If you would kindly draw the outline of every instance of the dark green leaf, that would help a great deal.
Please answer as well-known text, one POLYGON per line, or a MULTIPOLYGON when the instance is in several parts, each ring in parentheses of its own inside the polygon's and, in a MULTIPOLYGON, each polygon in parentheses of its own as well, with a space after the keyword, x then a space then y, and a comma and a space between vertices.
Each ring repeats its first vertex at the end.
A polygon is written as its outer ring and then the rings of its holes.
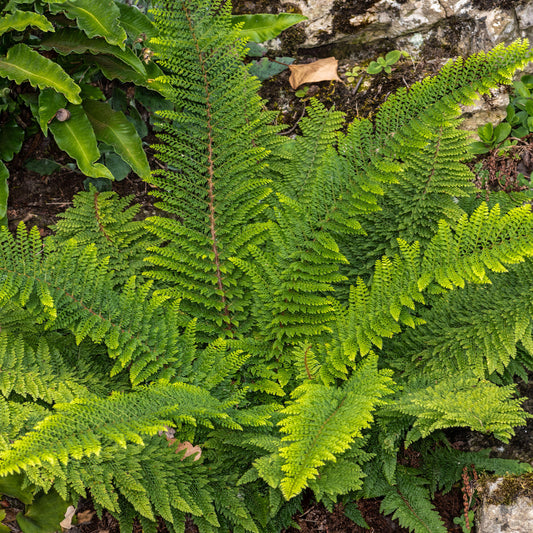
POLYGON ((141 139, 148 135, 148 128, 146 122, 142 118, 139 112, 134 107, 130 106, 128 109, 128 113, 126 117, 134 126, 137 133, 141 139))
POLYGON ((287 28, 308 18, 299 14, 289 13, 282 13, 277 15, 269 14, 258 14, 236 15, 232 16, 232 22, 234 25, 242 23, 244 24, 241 30, 242 36, 254 42, 263 42, 274 38, 287 28))
POLYGON ((101 178, 92 178, 88 177, 83 181, 84 189, 87 191, 89 191, 92 185, 98 192, 112 191, 112 183, 109 179, 101 178))
POLYGON ((24 138, 24 131, 20 125, 12 118, 0 127, 0 159, 4 161, 11 161, 16 153, 20 152, 24 138))
POLYGON ((127 37, 126 33, 119 23, 120 10, 112 0, 99 0, 97 3, 92 0, 75 0, 58 3, 50 2, 50 8, 52 13, 63 12, 69 19, 76 19, 78 27, 84 31, 90 37, 102 37, 110 44, 117 45, 124 49, 124 42, 127 37))
POLYGON ((527 127, 521 126, 512 130, 512 133, 514 137, 520 138, 524 137, 529 134, 529 128, 527 127))
POLYGON ((158 67, 152 62, 147 65, 148 77, 141 76, 140 74, 121 61, 111 56, 101 55, 92 57, 92 61, 98 65, 105 77, 111 80, 118 79, 123 82, 131 82, 139 86, 143 86, 154 90, 158 90, 162 87, 161 83, 148 81, 162 74, 158 67), (160 71, 155 75, 151 75, 154 69, 160 71))
POLYGON ((495 144, 498 144, 508 137, 511 132, 511 125, 505 122, 504 122, 495 127, 494 130, 494 140, 495 144))
POLYGON ((517 94, 522 97, 527 98, 531 97, 531 94, 529 90, 526 86, 522 81, 516 81, 512 84, 517 94))
MULTIPOLYGON (((74 106, 70 105, 68 108, 71 114, 71 118, 61 123, 56 119, 51 122, 49 127, 59 147, 75 159, 81 172, 91 177, 104 177, 112 180, 113 176, 109 170, 103 165, 95 162, 99 159, 100 155, 97 145, 95 134, 84 110, 81 106, 74 106)), ((89 99, 86 103, 98 103, 89 99)))
POLYGON ((16 474, 10 474, 0 477, 0 493, 8 496, 16 498, 25 504, 29 504, 32 502, 35 488, 31 485, 30 485, 24 489, 21 488, 25 478, 23 474, 18 473, 16 474))
POLYGON ((158 31, 156 27, 147 16, 140 11, 137 7, 116 1, 116 3, 120 11, 120 22, 129 37, 134 40, 144 34, 144 40, 147 40, 157 35, 158 31))
POLYGON ((288 65, 294 62, 294 58, 285 57, 276 58, 276 62, 271 61, 267 58, 263 58, 258 61, 254 61, 250 69, 250 73, 263 81, 279 73, 288 68, 288 65))
POLYGON ((141 140, 137 134, 134 126, 130 123, 122 112, 115 112, 107 103, 91 100, 84 102, 84 108, 92 125, 97 139, 111 145, 122 158, 143 179, 150 175, 150 170, 146 155, 143 149, 141 140))
POLYGON ((528 88, 533 88, 533 75, 531 74, 526 75, 522 76, 520 81, 528 88))
POLYGON ((116 181, 121 181, 128 176, 132 169, 120 156, 113 152, 105 155, 104 158, 104 163, 107 168, 111 171, 116 181))
POLYGON ((32 26, 40 29, 43 31, 54 31, 54 28, 51 22, 44 16, 34 12, 28 11, 19 11, 17 10, 12 13, 4 16, 0 18, 0 35, 10 30, 21 31, 25 30, 27 27, 32 26))
POLYGON ((85 83, 80 83, 81 91, 81 95, 83 99, 105 100, 105 96, 101 90, 97 87, 93 85, 85 83))
POLYGON ((65 28, 52 35, 45 38, 40 44, 41 48, 48 50, 53 49, 63 55, 67 55, 73 53, 80 54, 88 52, 95 54, 109 54, 117 57, 132 68, 142 76, 146 76, 146 71, 142 62, 130 48, 121 49, 120 47, 110 44, 102 39, 91 39, 83 32, 76 29, 69 28, 65 28))
POLYGON ((161 94, 155 91, 148 89, 144 87, 137 87, 135 91, 135 100, 141 104, 148 111, 152 114, 157 110, 169 110, 173 108, 173 104, 168 100, 164 98, 161 94))
POLYGON ((53 533, 60 528, 60 523, 64 517, 69 503, 62 499, 53 488, 48 494, 40 494, 29 507, 25 514, 19 513, 16 518, 18 524, 23 533, 53 533))
POLYGON ((51 88, 63 94, 72 103, 77 104, 81 102, 79 95, 81 89, 64 70, 55 62, 42 56, 21 42, 9 49, 6 57, 0 58, 0 75, 7 77, 19 84, 24 82, 28 82, 34 87, 39 87, 40 89, 51 88))
POLYGON ((251 41, 247 43, 248 50, 247 55, 247 56, 252 57, 262 57, 266 54, 267 50, 265 47, 255 42, 251 41))
POLYGON ((59 164, 52 160, 44 158, 46 159, 31 159, 26 162, 24 166, 29 170, 38 173, 42 175, 49 175, 63 167, 59 164))
POLYGON ((487 153, 490 151, 490 147, 485 144, 486 143, 480 142, 473 142, 469 147, 469 149, 470 153, 475 154, 482 154, 487 153))

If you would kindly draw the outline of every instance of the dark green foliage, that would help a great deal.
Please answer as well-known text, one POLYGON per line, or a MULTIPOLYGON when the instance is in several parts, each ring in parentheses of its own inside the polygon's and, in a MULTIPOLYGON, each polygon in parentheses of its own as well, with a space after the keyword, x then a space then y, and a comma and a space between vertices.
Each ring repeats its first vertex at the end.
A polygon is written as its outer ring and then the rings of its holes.
POLYGON ((183 531, 188 515, 202 532, 279 532, 302 503, 304 488, 330 509, 341 499, 347 505, 361 497, 383 497, 382 510, 416 533, 445 530, 429 499, 437 489, 449 490, 467 464, 499 473, 527 468, 449 449, 441 431, 462 426, 507 440, 527 420, 511 378, 533 367, 531 275, 533 251, 533 216, 530 207, 497 206, 474 198, 466 164, 468 140, 458 127, 459 105, 509 77, 530 58, 526 41, 446 64, 440 74, 395 95, 378 111, 375 122, 357 120, 342 134, 343 115, 313 100, 296 139, 279 136, 257 94, 257 83, 241 61, 246 46, 231 23, 229 3, 217 0, 164 0, 154 14, 161 35, 150 44, 168 74, 155 80, 173 106, 161 111, 160 144, 155 147, 165 168, 152 174, 155 193, 168 216, 133 222, 135 211, 113 193, 84 192, 56 226, 57 234, 43 241, 21 225, 15 238, 4 231, 0 243, 0 422, 0 473, 21 472, 20 486, 31 483, 36 491, 55 490, 64 500, 90 492, 98 509, 108 508, 128 533, 137 519, 145 531, 156 531, 155 518, 160 516, 170 531, 183 531), (416 468, 405 466, 405 455, 413 451, 421 458, 416 468))
POLYGON ((0 9, 0 110, 9 112, 0 125, 0 190, 0 224, 5 224, 5 210, 7 203, 7 171, 1 161, 11 161, 21 148, 25 137, 35 134, 39 126, 45 136, 51 132, 59 147, 75 160, 79 170, 87 176, 114 179, 115 171, 98 162, 103 152, 97 141, 105 141, 117 157, 140 176, 146 178, 151 172, 140 139, 123 113, 114 113, 105 102, 95 102, 105 97, 93 83, 97 76, 103 74, 112 79, 117 77, 110 69, 98 68, 98 59, 115 60, 124 72, 120 80, 158 88, 147 81, 161 73, 156 65, 146 66, 142 59, 142 42, 158 32, 148 17, 132 6, 110 0, 84 0, 53 2, 49 3, 31 0, 3 2, 0 9), (24 106, 30 107, 35 123, 22 127, 23 121, 17 121, 12 117, 20 115, 24 106))

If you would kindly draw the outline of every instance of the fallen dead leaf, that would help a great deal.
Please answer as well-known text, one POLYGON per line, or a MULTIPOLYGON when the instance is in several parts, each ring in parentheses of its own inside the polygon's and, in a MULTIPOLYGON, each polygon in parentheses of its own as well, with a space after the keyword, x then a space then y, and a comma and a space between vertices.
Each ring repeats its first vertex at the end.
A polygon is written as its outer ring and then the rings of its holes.
POLYGON ((76 508, 72 505, 67 508, 67 509, 64 516, 65 516, 63 520, 60 522, 60 526, 64 529, 70 529, 72 526, 72 519, 74 516, 76 512, 76 508))
POLYGON ((90 510, 86 510, 77 514, 78 520, 78 524, 86 523, 91 521, 95 513, 95 512, 90 510))
MULTIPOLYGON (((193 444, 188 441, 183 442, 178 444, 175 454, 181 451, 186 450, 181 460, 182 460, 191 455, 196 454, 192 461, 198 461, 202 454, 202 449, 198 446, 193 446, 193 444)), ((174 444, 178 439, 167 439, 170 445, 174 444)))
POLYGON ((335 57, 328 57, 330 58, 321 59, 311 63, 298 65, 288 65, 291 73, 289 80, 290 84, 293 89, 297 89, 301 84, 309 83, 332 80, 336 80, 341 81, 337 73, 338 61, 335 57))

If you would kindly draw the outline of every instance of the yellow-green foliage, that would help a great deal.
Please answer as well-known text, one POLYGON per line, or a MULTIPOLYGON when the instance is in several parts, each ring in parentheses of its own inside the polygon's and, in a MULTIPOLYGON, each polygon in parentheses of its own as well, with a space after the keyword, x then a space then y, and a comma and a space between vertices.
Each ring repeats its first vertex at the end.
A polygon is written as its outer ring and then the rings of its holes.
POLYGON ((448 448, 443 430, 462 426, 507 440, 526 419, 511 379, 533 368, 532 313, 533 215, 529 206, 499 208, 474 197, 466 157, 469 139, 458 127, 459 105, 503 82, 530 59, 526 40, 444 65, 442 72, 392 96, 377 113, 375 121, 357 120, 342 133, 343 115, 312 100, 295 139, 279 136, 257 93, 258 84, 241 61, 246 46, 230 19, 230 3, 219 0, 162 0, 153 14, 160 34, 150 45, 166 74, 155 80, 174 107, 160 114, 161 131, 156 151, 164 166, 150 177, 161 206, 170 216, 155 216, 142 223, 133 221, 135 211, 113 193, 81 193, 56 227, 57 234, 42 241, 37 232, 20 226, 15 237, 3 229, 0 242, 0 474, 23 473, 15 479, 35 492, 55 490, 65 501, 90 493, 98 510, 109 509, 120 521, 122 531, 130 532, 136 518, 145 531, 155 531, 158 515, 170 531, 183 531, 188 515, 202 532, 277 532, 288 526, 307 489, 328 507, 363 497, 383 497, 382 509, 414 532, 445 531, 429 499, 437 489, 448 488, 460 477, 464 464, 499 472, 524 470, 518 463, 493 461, 483 454, 461 454, 448 448), (397 460, 407 446, 421 454, 420 468, 410 468, 397 460))

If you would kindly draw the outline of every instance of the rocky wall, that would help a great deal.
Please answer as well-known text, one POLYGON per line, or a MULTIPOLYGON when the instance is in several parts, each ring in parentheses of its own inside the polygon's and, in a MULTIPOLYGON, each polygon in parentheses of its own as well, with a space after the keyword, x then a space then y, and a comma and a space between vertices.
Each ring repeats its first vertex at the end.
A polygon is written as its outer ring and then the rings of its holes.
MULTIPOLYGON (((341 75, 355 64, 364 65, 391 50, 396 49, 408 51, 414 62, 423 65, 413 77, 403 72, 402 77, 408 85, 417 80, 416 74, 431 75, 430 65, 436 69, 448 59, 487 50, 502 42, 507 44, 518 38, 529 38, 533 43, 533 0, 254 0, 234 0, 234 13, 299 12, 309 19, 284 32, 281 37, 268 43, 269 50, 275 55, 296 57, 298 62, 333 56, 339 60, 339 71, 341 75)), ((465 109, 465 128, 473 130, 488 121, 498 123, 505 115, 505 108, 508 103, 507 89, 503 89, 465 109)))

